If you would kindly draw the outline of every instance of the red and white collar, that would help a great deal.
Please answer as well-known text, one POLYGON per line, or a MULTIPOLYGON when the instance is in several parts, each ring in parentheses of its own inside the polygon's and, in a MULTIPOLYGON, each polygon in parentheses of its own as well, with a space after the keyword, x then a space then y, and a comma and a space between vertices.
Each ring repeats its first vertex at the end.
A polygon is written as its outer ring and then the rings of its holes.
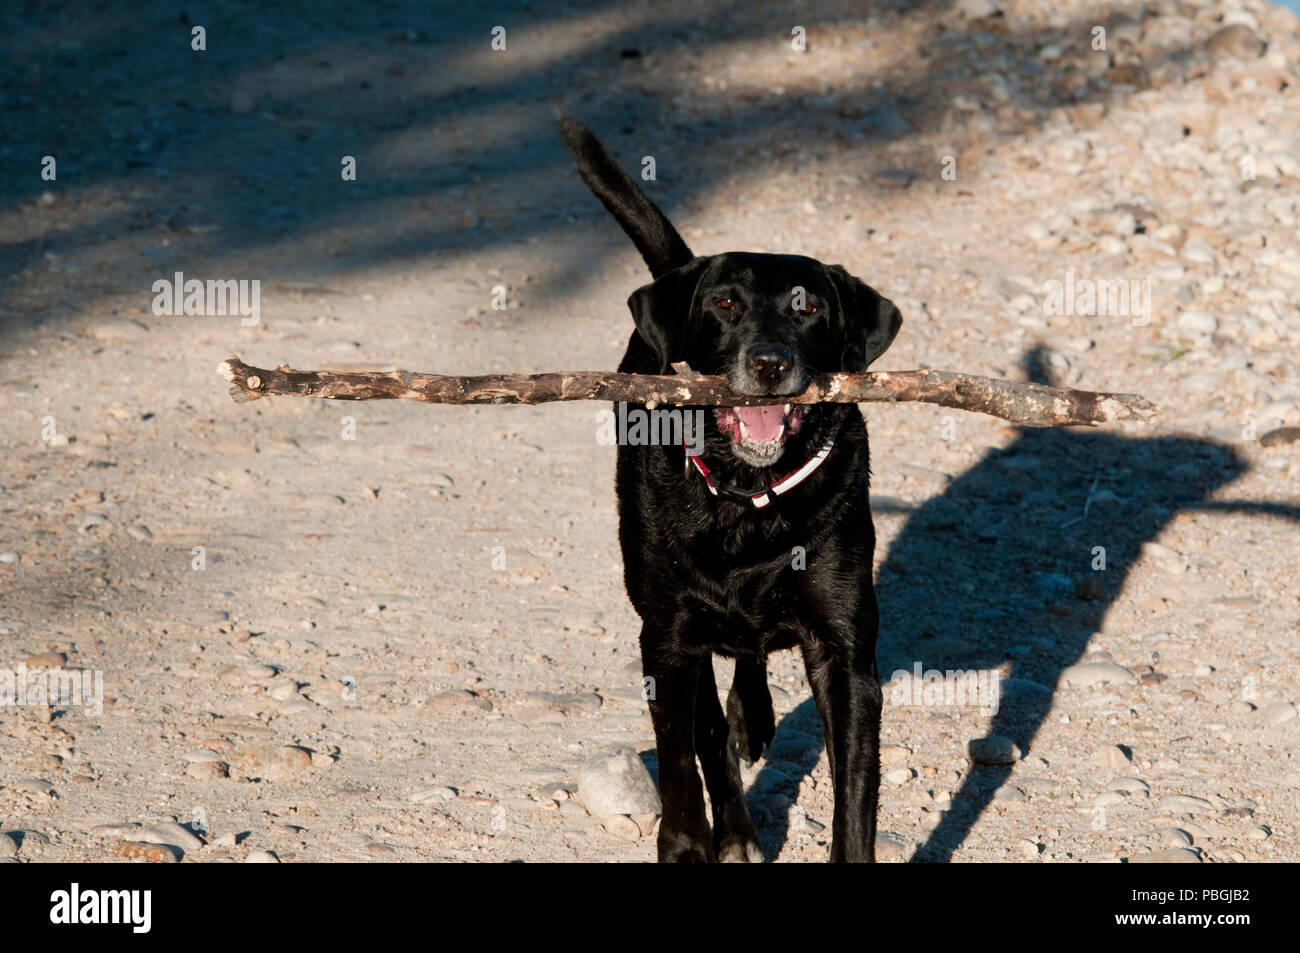
MULTIPOLYGON (((772 501, 772 495, 778 496, 792 489, 811 475, 825 460, 834 446, 834 438, 830 437, 816 454, 805 462, 801 467, 771 484, 767 490, 751 493, 724 486, 725 495, 746 498, 758 509, 766 508, 772 501)), ((687 454, 687 458, 700 473, 712 495, 720 496, 719 489, 710 475, 710 471, 699 456, 687 454)))

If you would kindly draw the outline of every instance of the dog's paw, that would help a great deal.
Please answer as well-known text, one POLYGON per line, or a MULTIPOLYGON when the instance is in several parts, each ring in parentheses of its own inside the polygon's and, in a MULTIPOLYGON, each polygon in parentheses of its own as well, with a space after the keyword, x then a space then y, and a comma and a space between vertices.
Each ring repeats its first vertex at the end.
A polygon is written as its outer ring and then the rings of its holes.
POLYGON ((659 863, 708 863, 713 861, 712 845, 707 840, 664 829, 661 824, 657 845, 659 863))
POLYGON ((718 862, 723 863, 762 863, 764 859, 761 848, 756 840, 750 837, 738 837, 723 842, 718 854, 718 862))

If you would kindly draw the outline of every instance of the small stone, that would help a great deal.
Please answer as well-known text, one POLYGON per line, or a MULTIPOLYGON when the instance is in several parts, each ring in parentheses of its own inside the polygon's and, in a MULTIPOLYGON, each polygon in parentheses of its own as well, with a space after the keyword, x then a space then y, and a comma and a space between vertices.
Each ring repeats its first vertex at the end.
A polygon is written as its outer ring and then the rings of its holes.
POLYGON ((661 813, 661 804, 659 794, 644 764, 632 748, 620 746, 593 756, 581 766, 578 779, 578 797, 592 815, 600 817, 622 814, 661 813))
POLYGON ((1202 798, 1185 795, 1171 794, 1160 797, 1157 803, 1160 808, 1169 812, 1177 814, 1190 813, 1200 813, 1213 810, 1213 806, 1209 801, 1202 798))
POLYGON ((567 716, 596 713, 602 706, 603 702, 600 696, 594 693, 559 694, 544 692, 529 692, 528 697, 548 709, 561 712, 567 716))
POLYGON ((25 661, 27 669, 61 669, 65 666, 67 659, 66 654, 51 651, 29 656, 25 661))
POLYGON ((912 750, 908 747, 896 745, 885 745, 880 748, 880 759, 882 766, 888 768, 905 766, 912 755, 912 750))
POLYGON ((1013 764, 1021 759, 1023 753, 1012 739, 1002 735, 992 735, 984 738, 972 739, 968 744, 968 756, 971 761, 978 764, 997 765, 1013 764))
POLYGON ((183 760, 189 763, 193 763, 216 762, 222 760, 221 756, 215 751, 209 748, 199 748, 186 751, 183 755, 183 760))
POLYGON ((1131 777, 1120 777, 1112 780, 1107 786, 1108 790, 1129 794, 1142 794, 1144 795, 1149 793, 1149 786, 1143 781, 1137 778, 1131 777))
POLYGON ((282 862, 274 852, 267 850, 256 850, 250 852, 245 859, 245 863, 274 864, 278 864, 282 862))
POLYGON ((1212 246, 1203 238, 1199 236, 1194 236, 1187 239, 1181 250, 1181 257, 1185 260, 1197 264, 1214 264, 1216 257, 1212 246))
POLYGON ((894 785, 903 785, 915 776, 915 772, 909 768, 896 768, 886 772, 884 776, 885 780, 894 785))
POLYGON ((1179 828, 1170 827, 1162 830, 1160 836, 1160 842, 1162 846, 1169 848, 1180 848, 1191 847, 1193 843, 1193 838, 1185 831, 1179 828))
POLYGON ((257 663, 251 663, 244 666, 242 670, 243 675, 250 679, 259 680, 275 677, 276 669, 268 665, 257 663))
POLYGON ((457 792, 454 788, 442 786, 421 790, 410 795, 409 800, 414 803, 421 804, 438 800, 447 801, 454 800, 457 796, 457 792))
POLYGON ((147 541, 153 538, 152 531, 146 526, 139 524, 128 526, 127 532, 131 537, 139 541, 147 541))
POLYGON ((1267 447, 1282 446, 1300 442, 1300 427, 1288 426, 1272 430, 1260 437, 1260 445, 1267 447))
POLYGON ((1263 44, 1256 31, 1246 24, 1237 23, 1225 27, 1217 31, 1208 38, 1204 47, 1216 58, 1230 58, 1242 60, 1251 60, 1259 57, 1263 51, 1263 44))
POLYGON ((1042 851, 1042 845, 1036 841, 1027 839, 1021 839, 1016 842, 1016 849, 1019 854, 1026 859, 1037 859, 1042 851))
POLYGON ((1266 840, 1271 836, 1272 832, 1268 827, 1262 825, 1258 825, 1249 829, 1246 834, 1247 838, 1253 840, 1266 840))
POLYGON ((480 711, 491 711, 493 707, 490 701, 469 690, 451 690, 439 693, 428 700, 426 707, 436 711, 452 713, 462 713, 480 711))
POLYGON ((871 180, 875 185, 885 188, 908 188, 917 177, 917 173, 910 169, 895 169, 880 170, 871 174, 871 180))
POLYGON ((1062 672, 1061 679, 1063 684, 1068 687, 1092 687, 1108 684, 1121 684, 1135 681, 1135 677, 1131 671, 1117 664, 1109 662, 1092 662, 1076 664, 1067 668, 1062 672))
POLYGON ((1268 703, 1261 707, 1259 711, 1259 717, 1263 724, 1272 727, 1280 725, 1295 718, 1297 713, 1295 706, 1287 701, 1281 700, 1268 703))
POLYGON ((1218 321, 1213 315, 1206 311, 1200 310, 1190 310, 1182 313, 1176 321, 1176 326, 1179 330, 1190 334, 1199 335, 1213 334, 1218 328, 1218 321))
POLYGON ((42 779, 30 778, 19 780, 12 785, 12 788, 17 791, 47 796, 51 797, 55 796, 56 790, 53 784, 42 779))
POLYGON ((1135 855, 1128 858, 1128 863, 1153 863, 1157 864, 1180 863, 1201 863, 1200 857, 1197 851, 1185 848, 1176 848, 1157 852, 1135 855))
POLYGON ((177 863, 179 859, 174 848, 167 845, 125 841, 120 844, 117 850, 118 856, 134 860, 141 860, 148 863, 177 863))
POLYGON ((603 826, 606 831, 623 840, 634 841, 640 839, 641 833, 637 824, 629 817, 622 815, 612 815, 604 819, 603 826))
POLYGON ((0 832, 0 858, 11 858, 17 855, 19 849, 19 845, 16 839, 9 834, 4 832, 0 832))
POLYGON ((312 763, 311 753, 301 747, 293 746, 261 745, 246 751, 245 759, 251 776, 265 780, 282 780, 295 776, 310 767, 312 763))
POLYGON ((187 764, 187 775, 197 780, 211 781, 229 777, 229 767, 227 763, 220 761, 212 762, 199 762, 187 764))
POLYGON ((138 836, 138 840, 145 843, 171 845, 186 851, 192 851, 197 850, 203 846, 203 842, 196 836, 178 823, 172 822, 164 822, 149 827, 138 836))
POLYGON ((901 862, 906 860, 912 847, 911 841, 899 834, 889 831, 877 831, 876 840, 876 858, 878 862, 901 862))
POLYGON ((9 551, 0 552, 0 564, 13 565, 17 564, 21 561, 21 557, 17 552, 9 551))
POLYGON ((1094 759, 1101 767, 1109 769, 1122 769, 1129 765, 1132 756, 1122 748, 1115 745, 1103 745, 1094 751, 1094 759))

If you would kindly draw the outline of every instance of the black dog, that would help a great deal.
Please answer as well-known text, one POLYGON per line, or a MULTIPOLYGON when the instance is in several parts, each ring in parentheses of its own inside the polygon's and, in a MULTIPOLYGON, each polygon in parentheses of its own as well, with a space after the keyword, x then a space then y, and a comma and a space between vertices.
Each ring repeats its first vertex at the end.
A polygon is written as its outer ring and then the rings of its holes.
MULTIPOLYGON (((857 405, 821 404, 709 409, 702 460, 678 446, 618 447, 617 491, 627 592, 640 617, 643 669, 653 689, 649 705, 657 742, 663 814, 658 837, 659 861, 762 861, 755 829, 744 801, 738 757, 756 761, 776 733, 765 660, 771 651, 799 646, 824 727, 835 797, 831 860, 873 861, 879 777, 879 731, 882 697, 874 656, 879 621, 872 579, 874 532, 868 501, 868 438, 857 405), (735 658, 736 668, 724 715, 712 672, 713 652, 735 658), (705 814, 697 757, 713 808, 712 837, 705 814)), ((561 116, 561 133, 582 178, 630 236, 656 278, 628 299, 636 327, 618 371, 662 375, 680 360, 699 373, 724 375, 735 392, 756 395, 798 395, 818 372, 863 370, 889 347, 902 322, 897 307, 841 267, 798 256, 740 253, 694 257, 667 218, 618 167, 585 126, 561 116)))

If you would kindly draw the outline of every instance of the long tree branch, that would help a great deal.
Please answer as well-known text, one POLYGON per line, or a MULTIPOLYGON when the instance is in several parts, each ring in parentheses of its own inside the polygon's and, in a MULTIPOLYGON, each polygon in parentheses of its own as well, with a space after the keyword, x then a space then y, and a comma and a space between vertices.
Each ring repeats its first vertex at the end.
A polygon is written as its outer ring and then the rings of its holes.
POLYGON ((233 357, 218 366, 218 371, 232 384, 231 394, 238 402, 277 394, 346 400, 408 399, 441 404, 526 404, 579 400, 624 401, 647 405, 736 406, 787 403, 920 401, 999 417, 1023 427, 1045 427, 1096 424, 1121 420, 1148 420, 1156 414, 1156 408, 1139 395, 1090 392, 934 370, 835 373, 818 376, 801 395, 757 397, 732 393, 724 378, 698 376, 680 364, 678 377, 594 372, 460 376, 444 376, 397 370, 370 373, 292 370, 285 364, 274 370, 252 367, 233 357))

